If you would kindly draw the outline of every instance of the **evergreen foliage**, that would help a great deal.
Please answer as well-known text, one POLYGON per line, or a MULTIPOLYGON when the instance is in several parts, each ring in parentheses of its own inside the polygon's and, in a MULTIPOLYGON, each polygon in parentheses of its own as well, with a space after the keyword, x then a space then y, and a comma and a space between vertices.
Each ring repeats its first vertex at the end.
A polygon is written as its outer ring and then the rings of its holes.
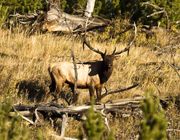
MULTIPOLYGON (((141 24, 144 24, 152 26, 156 26, 160 23, 163 23, 160 25, 165 26, 167 23, 166 14, 162 12, 163 13, 152 15, 154 16, 146 17, 156 12, 160 12, 158 11, 164 10, 167 12, 168 18, 172 25, 177 21, 180 19, 180 3, 176 0, 163 0, 165 1, 159 0, 110 0, 96 0, 94 11, 93 15, 98 15, 102 17, 109 18, 109 19, 116 18, 130 19, 133 22, 137 22, 141 24), (161 8, 161 10, 149 5, 144 5, 145 2, 148 2, 161 8)), ((69 13, 78 14, 77 12, 80 8, 82 10, 81 11, 83 15, 83 10, 85 10, 87 0, 76 0, 72 2, 71 0, 62 0, 61 2, 61 6, 65 11, 69 13)), ((179 27, 179 24, 177 24, 176 27, 179 27)))
POLYGON ((0 104, 0 140, 27 140, 32 139, 43 140, 44 138, 44 134, 43 134, 41 129, 40 128, 36 128, 36 131, 35 131, 29 127, 29 124, 27 125, 18 114, 10 115, 10 111, 12 110, 12 106, 10 102, 11 101, 6 101, 0 104))
POLYGON ((0 5, 4 7, 8 8, 8 12, 11 14, 15 13, 19 13, 21 14, 26 13, 33 12, 37 10, 44 10, 45 2, 42 0, 7 0, 9 1, 4 0, 0 0, 0 5))
POLYGON ((3 7, 5 6, 0 5, 0 28, 3 23, 4 23, 8 16, 8 7, 3 7))
MULTIPOLYGON (((159 0, 106 0, 96 0, 95 7, 93 15, 98 15, 102 17, 109 18, 109 19, 116 18, 130 19, 133 22, 137 22, 141 24, 147 24, 145 25, 155 26, 159 25, 160 22, 162 27, 163 26, 167 25, 168 21, 170 21, 170 26, 177 27, 179 29, 180 25, 176 23, 179 21, 180 17, 180 5, 179 0, 163 0, 165 1, 159 0), (157 9, 152 6, 143 4, 144 2, 148 2, 152 4, 156 5, 162 9, 157 9), (153 13, 161 11, 161 10, 165 10, 167 13, 168 17, 167 17, 165 12, 164 12, 147 17, 153 13)), ((47 7, 47 2, 43 0, 7 0, 9 1, 4 0, 0 0, 0 23, 3 23, 7 18, 9 14, 18 13, 24 14, 25 13, 33 12, 37 10, 41 10, 46 11, 47 7)), ((86 5, 87 0, 60 0, 60 5, 61 9, 68 13, 73 14, 81 14, 83 15, 86 5)))
POLYGON ((89 110, 87 114, 87 119, 84 124, 84 130, 88 139, 89 140, 113 140, 115 139, 113 134, 112 131, 108 132, 106 128, 102 117, 100 113, 95 112, 93 108, 93 104, 92 106, 89 110))
POLYGON ((145 99, 142 106, 142 110, 143 112, 144 118, 141 124, 140 140, 165 140, 167 139, 166 132, 167 123, 165 117, 164 113, 162 109, 159 105, 159 101, 158 99, 154 99, 148 94, 145 99))
POLYGON ((28 140, 30 138, 30 134, 28 128, 29 127, 27 127, 21 122, 21 118, 17 116, 9 117, 10 116, 11 104, 8 102, 4 103, 1 103, 0 106, 0 139, 7 140, 28 140))
MULTIPOLYGON (((168 19, 172 24, 180 19, 180 9, 177 7, 180 7, 180 2, 179 4, 178 0, 163 0, 165 1, 159 0, 120 0, 119 3, 119 7, 121 12, 121 17, 130 19, 133 22, 140 22, 138 23, 154 26, 154 25, 156 26, 161 22, 163 26, 167 24, 167 19, 165 18, 169 18, 168 19), (159 13, 157 13, 153 15, 152 14, 156 12, 163 11, 163 10, 166 11, 158 14, 159 13), (154 5, 160 8, 156 8, 151 5, 154 5), (143 4, 147 2, 149 3, 149 5, 143 4), (168 17, 166 17, 166 13, 164 12, 167 12, 168 17)), ((179 27, 179 25, 176 26, 179 27)), ((116 16, 117 18, 117 15, 116 16)))
POLYGON ((93 108, 93 105, 89 110, 87 115, 87 119, 85 123, 85 131, 87 136, 89 140, 98 140, 102 139, 103 135, 103 134, 105 131, 105 126, 102 119, 101 115, 99 113, 95 113, 95 112, 93 108))
POLYGON ((0 26, 6 21, 10 14, 14 14, 18 13, 21 14, 25 14, 37 11, 37 10, 41 10, 45 11, 47 7, 47 3, 43 0, 7 0, 9 1, 4 0, 0 0, 0 26))

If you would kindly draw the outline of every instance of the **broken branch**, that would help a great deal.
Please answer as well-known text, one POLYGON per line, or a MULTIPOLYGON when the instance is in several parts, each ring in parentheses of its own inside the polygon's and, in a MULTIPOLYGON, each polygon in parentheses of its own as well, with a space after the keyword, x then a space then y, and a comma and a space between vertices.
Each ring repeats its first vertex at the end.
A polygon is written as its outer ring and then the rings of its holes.
MULTIPOLYGON (((24 116, 20 113, 13 107, 13 108, 15 112, 15 114, 16 112, 18 116, 19 116, 26 121, 33 125, 35 124, 33 121, 24 116)), ((11 113, 11 112, 10 111, 10 113, 11 113)))
POLYGON ((63 114, 62 119, 61 133, 61 137, 64 138, 65 134, 65 130, 67 126, 67 124, 68 118, 66 114, 63 114))
POLYGON ((105 87, 106 92, 105 90, 105 93, 102 94, 100 98, 102 99, 103 98, 107 96, 108 95, 116 93, 123 92, 129 90, 138 86, 140 84, 135 84, 133 85, 125 88, 121 88, 114 90, 110 90, 108 91, 105 87))

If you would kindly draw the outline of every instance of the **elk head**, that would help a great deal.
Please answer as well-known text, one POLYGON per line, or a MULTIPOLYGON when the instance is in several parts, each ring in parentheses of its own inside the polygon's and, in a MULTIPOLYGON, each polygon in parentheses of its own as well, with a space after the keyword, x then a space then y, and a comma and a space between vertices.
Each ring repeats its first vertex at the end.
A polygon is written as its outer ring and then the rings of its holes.
MULTIPOLYGON (((113 54, 107 54, 107 53, 106 49, 105 52, 103 52, 99 50, 94 48, 90 45, 89 41, 86 40, 86 38, 84 38, 83 46, 85 45, 91 50, 96 53, 100 54, 102 58, 102 65, 101 72, 99 72, 100 80, 101 78, 101 83, 105 83, 108 80, 112 73, 113 69, 113 62, 115 58, 118 55, 122 53, 122 51, 118 52, 116 52, 116 47, 114 50, 112 53, 113 54)), ((127 51, 126 49, 125 51, 127 51)))

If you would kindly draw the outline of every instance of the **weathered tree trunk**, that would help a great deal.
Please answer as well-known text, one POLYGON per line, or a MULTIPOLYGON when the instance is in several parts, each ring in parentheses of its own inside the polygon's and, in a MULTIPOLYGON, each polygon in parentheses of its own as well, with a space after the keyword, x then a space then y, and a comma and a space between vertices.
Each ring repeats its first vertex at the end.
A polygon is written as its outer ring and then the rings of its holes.
POLYGON ((87 23, 87 18, 91 17, 91 13, 93 12, 95 0, 89 0, 87 4, 86 12, 85 13, 85 17, 81 17, 76 15, 71 15, 64 12, 56 5, 54 3, 50 3, 50 8, 46 15, 46 18, 43 27, 44 30, 47 30, 51 32, 58 31, 69 33, 72 32, 70 33, 82 32, 91 30, 95 28, 98 28, 106 26, 110 23, 110 21, 105 19, 100 19, 96 18, 90 19, 89 18, 87 26, 85 26, 86 21, 87 23))
MULTIPOLYGON (((26 106, 28 105, 15 105, 13 108, 21 113, 22 112, 23 114, 26 110, 26 114, 28 117, 28 110, 30 115, 32 112, 39 111, 37 112, 46 113, 44 114, 48 113, 60 116, 64 114, 74 115, 81 114, 85 112, 90 108, 91 108, 91 105, 72 106, 65 107, 55 103, 53 104, 35 105, 34 106, 32 105, 26 106)), ((125 108, 139 108, 141 104, 140 104, 144 97, 136 97, 138 98, 130 99, 120 99, 120 100, 109 103, 104 104, 94 105, 93 106, 95 110, 99 111, 103 110, 107 112, 116 112, 117 110, 121 110, 125 108)))
POLYGON ((94 10, 95 0, 88 0, 87 3, 85 13, 84 15, 89 18, 91 17, 92 13, 94 10))

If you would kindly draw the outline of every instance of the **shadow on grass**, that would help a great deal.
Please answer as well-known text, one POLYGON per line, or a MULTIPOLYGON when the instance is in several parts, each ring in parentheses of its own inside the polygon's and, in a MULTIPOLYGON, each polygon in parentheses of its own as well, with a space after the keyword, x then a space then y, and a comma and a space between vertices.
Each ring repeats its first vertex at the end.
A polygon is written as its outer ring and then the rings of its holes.
POLYGON ((46 92, 44 86, 37 80, 23 80, 21 81, 16 84, 16 88, 18 89, 18 95, 21 96, 25 97, 26 98, 30 101, 34 102, 38 102, 43 101, 44 97, 45 99, 46 92))
POLYGON ((67 91, 62 91, 58 98, 60 98, 64 100, 64 102, 65 100, 67 104, 70 105, 76 103, 77 103, 78 97, 79 94, 77 93, 74 95, 71 90, 65 90, 67 91))
POLYGON ((56 92, 49 93, 47 89, 49 86, 46 85, 37 80, 22 80, 16 84, 16 87, 18 91, 18 96, 24 97, 25 98, 32 102, 37 102, 46 101, 48 100, 49 102, 49 99, 53 101, 57 99, 61 99, 65 100, 68 104, 69 105, 77 101, 78 95, 77 93, 74 97, 70 89, 69 90, 66 86, 65 91, 61 92, 61 94, 59 94, 56 92))

